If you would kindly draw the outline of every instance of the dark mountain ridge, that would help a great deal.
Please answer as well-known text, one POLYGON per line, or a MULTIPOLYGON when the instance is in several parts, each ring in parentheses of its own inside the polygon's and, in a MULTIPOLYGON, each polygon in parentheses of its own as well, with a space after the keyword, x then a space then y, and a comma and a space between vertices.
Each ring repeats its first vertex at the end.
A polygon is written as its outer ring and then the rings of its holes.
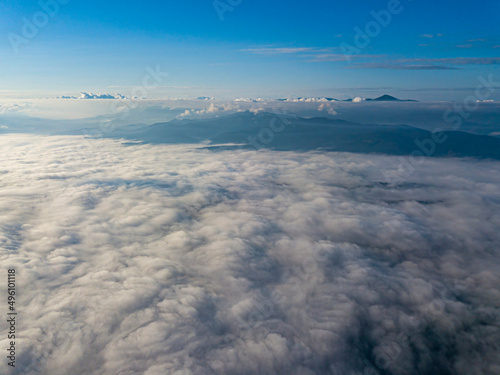
POLYGON ((137 128, 116 130, 111 136, 115 138, 122 138, 156 144, 203 143, 215 148, 224 144, 239 144, 241 148, 250 149, 266 148, 281 151, 301 151, 316 150, 341 151, 359 153, 379 153, 393 155, 453 156, 500 159, 500 138, 457 131, 451 131, 434 134, 430 131, 405 125, 391 125, 361 124, 338 119, 318 118, 305 118, 272 114, 267 112, 256 114, 247 111, 220 117, 205 119, 181 119, 137 128))

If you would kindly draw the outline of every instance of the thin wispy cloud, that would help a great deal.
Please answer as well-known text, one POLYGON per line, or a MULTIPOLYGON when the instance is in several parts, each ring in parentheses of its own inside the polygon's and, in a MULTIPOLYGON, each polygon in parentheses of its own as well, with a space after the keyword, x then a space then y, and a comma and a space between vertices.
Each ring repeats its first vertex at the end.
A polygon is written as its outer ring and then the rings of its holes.
MULTIPOLYGON (((347 63, 343 68, 352 69, 378 69, 401 70, 455 70, 462 66, 485 65, 499 65, 500 59, 495 57, 461 57, 439 58, 401 58, 388 60, 388 55, 380 54, 358 54, 350 55, 349 59, 354 61, 348 62, 345 54, 339 52, 339 48, 333 47, 318 48, 308 47, 293 48, 287 47, 264 47, 260 48, 254 48, 242 49, 243 52, 260 55, 296 55, 296 57, 312 63, 317 62, 347 63)), ((464 49, 469 49, 474 47, 473 43, 455 45, 455 48, 464 49)), ((441 37, 442 34, 424 34, 420 37, 430 38, 441 37)), ((421 47, 427 47, 431 45, 423 43, 418 45, 421 47)), ((500 46, 496 46, 492 48, 497 48, 500 46)))
MULTIPOLYGON (((346 57, 344 54, 336 53, 330 54, 319 54, 311 55, 307 56, 311 62, 331 62, 346 61, 346 57)), ((366 59, 366 58, 370 59, 374 59, 383 58, 387 55, 373 55, 359 54, 357 55, 352 55, 350 60, 366 59)))
MULTIPOLYGON (((423 58, 401 59, 390 61, 378 61, 354 64, 346 66, 346 68, 353 69, 382 69, 405 70, 450 70, 459 69, 459 67, 478 65, 496 65, 500 63, 500 58, 479 57, 473 58, 453 57, 455 58, 423 58)), ((379 57, 377 56, 371 56, 371 58, 376 59, 379 57)))
POLYGON ((456 48, 465 49, 463 48, 469 49, 471 48, 482 49, 482 50, 490 48, 494 48, 495 43, 499 42, 498 41, 494 39, 488 38, 472 38, 474 39, 469 39, 462 41, 461 41, 455 45, 456 48))
POLYGON ((398 62, 407 63, 435 64, 461 65, 496 65, 500 63, 500 58, 494 57, 454 57, 450 58, 424 58, 402 59, 398 62))
MULTIPOLYGON (((339 53, 341 47, 333 47, 315 48, 311 47, 295 48, 289 48, 285 47, 281 48, 276 47, 264 47, 262 48, 254 48, 242 49, 241 51, 248 53, 260 55, 295 55, 299 58, 304 59, 308 62, 347 62, 346 55, 342 53, 339 53)), ((350 56, 350 60, 369 59, 378 59, 386 57, 386 55, 357 54, 350 56)))
MULTIPOLYGON (((321 48, 313 47, 300 47, 296 48, 284 47, 264 47, 260 48, 253 48, 241 49, 240 51, 247 53, 259 55, 295 55, 300 58, 304 58, 310 61, 345 61, 345 55, 341 53, 336 53, 341 49, 338 47, 325 47, 321 48)), ((358 57, 362 57, 365 55, 359 55, 358 57)))
POLYGON ((366 63, 364 64, 358 64, 345 67, 351 69, 381 69, 404 70, 454 70, 459 68, 439 65, 419 65, 403 64, 381 63, 366 63))
POLYGON ((419 37, 428 38, 441 37, 444 35, 442 34, 423 34, 418 36, 421 36, 419 37))
POLYGON ((254 48, 242 49, 241 51, 254 54, 263 55, 290 54, 294 54, 304 52, 310 52, 315 50, 312 48, 307 47, 297 48, 274 48, 268 47, 270 48, 254 48))
MULTIPOLYGON (((208 87, 196 86, 166 86, 159 85, 154 87, 156 88, 154 89, 195 89, 206 88, 208 87)), ((112 88, 131 89, 138 87, 135 85, 112 85, 111 86, 107 86, 108 88, 112 88)))

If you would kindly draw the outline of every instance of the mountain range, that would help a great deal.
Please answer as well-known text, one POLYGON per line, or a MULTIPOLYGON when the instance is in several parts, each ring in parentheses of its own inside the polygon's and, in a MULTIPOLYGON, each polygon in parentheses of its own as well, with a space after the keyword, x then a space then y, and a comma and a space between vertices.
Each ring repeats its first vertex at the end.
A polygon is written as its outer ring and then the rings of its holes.
POLYGON ((436 133, 427 130, 404 125, 361 124, 338 119, 322 118, 305 118, 294 116, 286 116, 265 112, 256 114, 247 111, 208 119, 178 119, 146 126, 142 125, 132 125, 113 131, 111 137, 157 144, 202 143, 215 150, 223 145, 232 144, 232 148, 256 149, 265 148, 280 151, 304 151, 315 150, 338 151, 361 153, 377 153, 393 155, 414 155, 470 157, 500 159, 500 138, 492 136, 478 135, 460 131, 448 131, 436 133))

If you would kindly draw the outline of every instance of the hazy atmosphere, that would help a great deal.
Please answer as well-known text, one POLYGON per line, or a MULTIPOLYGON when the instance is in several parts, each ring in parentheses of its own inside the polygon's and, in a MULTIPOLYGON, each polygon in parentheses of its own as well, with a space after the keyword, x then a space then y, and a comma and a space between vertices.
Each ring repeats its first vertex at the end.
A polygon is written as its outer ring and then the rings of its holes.
POLYGON ((0 3, 0 202, 0 316, 0 374, 53 375, 289 375, 500 375, 500 38, 498 1, 406 1, 297 3, 230 0, 175 2, 168 1, 80 2, 75 0, 7 1, 0 3))

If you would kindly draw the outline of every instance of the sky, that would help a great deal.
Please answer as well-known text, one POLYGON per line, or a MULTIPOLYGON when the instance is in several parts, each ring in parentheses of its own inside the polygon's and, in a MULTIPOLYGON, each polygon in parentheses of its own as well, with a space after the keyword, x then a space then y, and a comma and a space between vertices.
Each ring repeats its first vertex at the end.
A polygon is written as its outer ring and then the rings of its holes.
MULTIPOLYGON (((499 83, 500 30, 498 26, 500 3, 495 0, 477 2, 466 0, 455 1, 407 0, 346 2, 314 0, 308 3, 258 0, 127 1, 113 2, 68 0, 22 1, 7 0, 0 3, 0 98, 54 97, 89 92, 101 94, 108 92, 134 96, 150 69, 162 72, 161 81, 144 95, 149 98, 166 98, 208 96, 230 98, 241 97, 297 97, 306 96, 344 98, 356 96, 374 97, 386 93, 400 97, 424 100, 460 100, 477 87, 478 77, 492 74, 499 83)), ((500 97, 496 92, 492 99, 500 97)))

